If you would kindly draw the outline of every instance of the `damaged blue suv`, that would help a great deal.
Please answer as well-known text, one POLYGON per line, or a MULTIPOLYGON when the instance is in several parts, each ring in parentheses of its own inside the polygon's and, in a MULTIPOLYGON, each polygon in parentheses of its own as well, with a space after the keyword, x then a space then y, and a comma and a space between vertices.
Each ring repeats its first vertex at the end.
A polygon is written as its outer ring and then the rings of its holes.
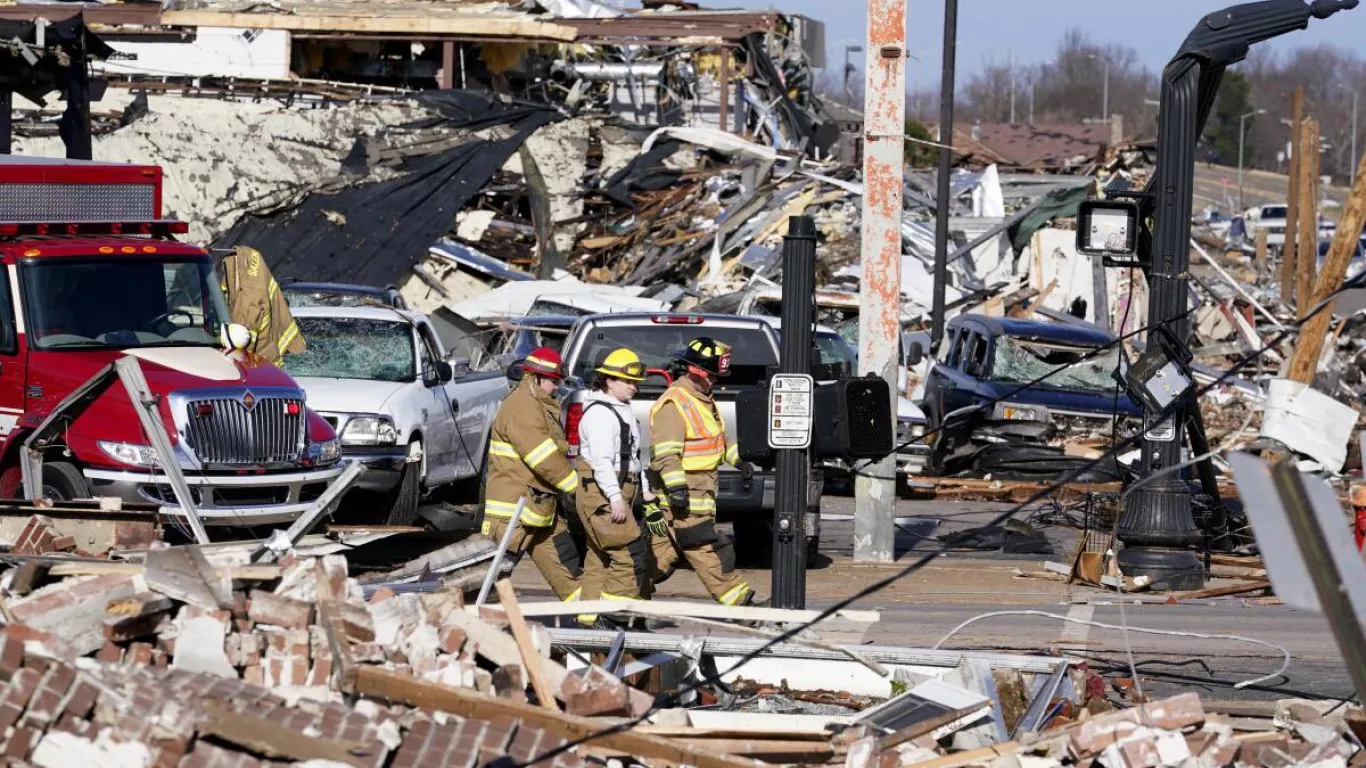
MULTIPOLYGON (((927 470, 931 474, 989 474, 1000 477, 1045 477, 1073 469, 1105 451, 1117 430, 1120 440, 1141 428, 1142 408, 1126 395, 1114 375, 1129 365, 1121 345, 1114 344, 1115 336, 1091 324, 970 315, 961 315, 950 321, 936 359, 926 380, 922 405, 932 436, 927 470), (1047 375, 1043 382, 1021 389, 1023 385, 1047 375)), ((1101 480, 1117 479, 1120 469, 1112 462, 1100 465, 1082 479, 1101 480)))

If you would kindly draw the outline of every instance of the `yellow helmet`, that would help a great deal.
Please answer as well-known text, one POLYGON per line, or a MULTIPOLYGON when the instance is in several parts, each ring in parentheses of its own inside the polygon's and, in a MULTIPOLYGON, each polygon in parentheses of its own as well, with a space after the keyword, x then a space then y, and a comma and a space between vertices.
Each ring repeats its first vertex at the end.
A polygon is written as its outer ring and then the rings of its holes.
POLYGON ((626 348, 618 348, 607 355, 595 371, 608 376, 639 383, 644 381, 645 367, 636 353, 626 348))

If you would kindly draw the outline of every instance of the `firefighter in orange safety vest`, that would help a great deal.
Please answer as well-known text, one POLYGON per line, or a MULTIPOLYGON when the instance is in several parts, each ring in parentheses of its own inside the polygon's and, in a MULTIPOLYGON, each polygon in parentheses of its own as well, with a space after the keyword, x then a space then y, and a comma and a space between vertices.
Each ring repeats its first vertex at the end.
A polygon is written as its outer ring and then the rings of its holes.
POLYGON ((531 352, 522 363, 524 374, 520 383, 503 400, 491 426, 486 475, 486 487, 481 532, 495 541, 500 541, 518 508, 520 498, 526 500, 507 551, 514 558, 528 554, 559 599, 567 602, 579 599, 582 568, 580 553, 559 510, 560 496, 576 493, 580 485, 579 474, 571 467, 567 455, 568 445, 560 421, 560 405, 553 395, 563 378, 560 354, 544 346, 531 352))
POLYGON ((717 378, 729 375, 731 347, 709 337, 693 338, 684 348, 670 354, 686 370, 660 397, 650 410, 651 487, 663 489, 666 505, 645 504, 644 522, 652 537, 651 547, 654 557, 652 582, 660 582, 672 573, 680 557, 685 557, 712 597, 724 605, 754 604, 755 592, 736 571, 733 543, 715 530, 718 468, 723 462, 744 469, 750 466, 739 459, 737 444, 727 441, 724 424, 711 393, 717 378))

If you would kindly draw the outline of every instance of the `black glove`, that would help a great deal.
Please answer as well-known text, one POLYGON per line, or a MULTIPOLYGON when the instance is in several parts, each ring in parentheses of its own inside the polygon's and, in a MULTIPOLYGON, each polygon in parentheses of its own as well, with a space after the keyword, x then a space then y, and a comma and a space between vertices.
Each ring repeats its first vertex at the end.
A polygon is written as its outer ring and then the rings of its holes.
POLYGON ((676 520, 687 515, 690 507, 688 490, 685 486, 679 488, 669 489, 667 494, 668 504, 676 520))
POLYGON ((667 537, 667 522, 658 501, 652 501, 643 503, 644 521, 648 530, 652 536, 661 537, 667 537))
POLYGON ((737 463, 736 467, 741 474, 742 478, 747 481, 752 480, 755 473, 755 466, 750 462, 745 460, 741 460, 737 463))

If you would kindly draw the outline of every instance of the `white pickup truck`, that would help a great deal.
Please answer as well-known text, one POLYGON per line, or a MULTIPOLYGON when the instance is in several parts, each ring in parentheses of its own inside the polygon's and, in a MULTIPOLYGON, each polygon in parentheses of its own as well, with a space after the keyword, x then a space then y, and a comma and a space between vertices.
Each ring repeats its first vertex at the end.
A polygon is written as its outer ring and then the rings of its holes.
MULTIPOLYGON (((765 385, 771 367, 778 366, 778 334, 767 319, 729 315, 662 313, 615 313, 580 317, 562 348, 568 391, 562 402, 567 436, 572 450, 578 445, 577 424, 582 412, 582 387, 604 355, 621 346, 634 350, 652 371, 631 406, 642 427, 642 440, 648 445, 648 411, 666 387, 661 370, 673 367, 667 353, 684 347, 689 339, 706 335, 733 347, 731 375, 720 380, 713 393, 729 434, 736 435, 736 398, 739 392, 765 385)), ((771 467, 760 467, 750 479, 728 466, 720 468, 717 503, 719 520, 733 522, 738 553, 761 558, 771 552, 772 528, 776 479, 771 467)), ((820 506, 824 477, 818 465, 809 476, 805 527, 809 563, 818 549, 820 534, 820 506)))
POLYGON ((448 356, 425 314, 378 305, 353 307, 302 306, 292 312, 307 343, 306 353, 288 356, 283 365, 305 391, 309 406, 331 423, 341 440, 343 459, 363 462, 368 470, 358 481, 357 490, 381 494, 380 515, 373 521, 396 525, 413 524, 422 495, 464 480, 477 488, 491 423, 509 384, 501 372, 471 373, 468 362, 448 356))

